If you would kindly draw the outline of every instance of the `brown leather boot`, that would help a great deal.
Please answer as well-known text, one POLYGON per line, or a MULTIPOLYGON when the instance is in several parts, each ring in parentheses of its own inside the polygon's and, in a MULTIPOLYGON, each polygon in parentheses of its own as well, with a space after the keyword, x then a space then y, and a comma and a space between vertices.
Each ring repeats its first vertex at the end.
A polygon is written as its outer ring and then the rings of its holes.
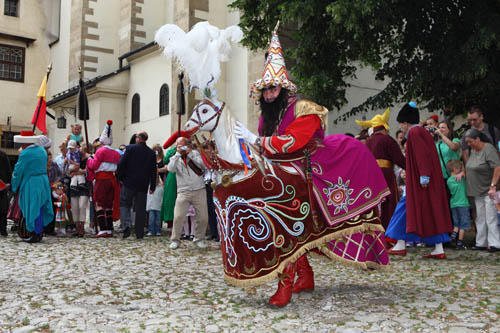
POLYGON ((291 264, 288 264, 284 270, 280 278, 278 285, 278 289, 273 296, 269 299, 269 304, 278 307, 283 307, 287 305, 290 301, 292 296, 292 292, 293 284, 295 276, 295 263, 291 264))
POLYGON ((85 231, 84 226, 84 222, 76 222, 76 234, 74 234, 78 237, 84 237, 85 231))
POLYGON ((296 271, 298 277, 293 286, 293 293, 299 293, 303 291, 314 291, 314 274, 312 268, 309 263, 306 254, 303 254, 296 262, 296 271))

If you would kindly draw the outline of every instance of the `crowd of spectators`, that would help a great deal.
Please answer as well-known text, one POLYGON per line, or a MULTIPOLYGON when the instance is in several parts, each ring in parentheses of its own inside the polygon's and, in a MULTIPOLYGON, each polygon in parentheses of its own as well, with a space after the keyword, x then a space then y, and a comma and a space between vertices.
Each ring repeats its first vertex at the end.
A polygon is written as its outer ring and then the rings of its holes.
MULTIPOLYGON (((441 167, 443 180, 447 186, 449 205, 442 208, 450 210, 453 226, 453 231, 450 235, 452 245, 457 249, 486 250, 490 252, 496 252, 500 250, 500 193, 499 189, 500 171, 499 145, 500 133, 498 128, 485 122, 483 112, 480 106, 476 105, 470 108, 467 113, 467 123, 460 128, 461 134, 455 133, 452 123, 444 119, 439 119, 438 115, 432 115, 419 125, 425 127, 434 140, 441 167), (466 244, 464 238, 466 230, 475 232, 475 244, 466 244)), ((405 171, 396 166, 394 169, 401 192, 407 190, 404 185, 405 171)), ((395 138, 404 154, 406 139, 402 131, 398 130, 395 134, 395 138)), ((366 137, 366 130, 356 137, 364 143, 366 137)))
MULTIPOLYGON (((179 137, 174 146, 163 149, 161 145, 155 144, 150 148, 147 144, 148 137, 147 132, 141 131, 133 135, 129 143, 119 145, 120 161, 113 170, 120 185, 120 227, 114 232, 122 232, 123 239, 129 237, 133 231, 137 239, 154 236, 170 235, 172 249, 178 248, 181 240, 192 240, 200 248, 206 247, 206 239, 219 241, 211 183, 213 178, 210 170, 206 170, 196 146, 187 138, 179 137)), ((487 250, 494 253, 500 249, 500 192, 496 189, 500 178, 500 130, 485 122, 483 112, 479 106, 472 106, 467 114, 467 130, 457 134, 450 122, 433 115, 421 123, 434 139, 442 173, 442 180, 447 186, 449 201, 448 207, 442 207, 451 211, 453 228, 450 238, 457 249, 487 250), (467 244, 464 240, 465 232, 470 230, 475 231, 475 244, 467 244)), ((88 176, 87 163, 99 145, 98 139, 90 147, 84 143, 80 125, 75 124, 64 142, 58 145, 59 152, 53 158, 51 149, 47 149, 47 174, 50 185, 54 210, 54 220, 44 228, 45 235, 82 237, 99 235, 96 210, 93 198, 93 183, 88 176)), ((0 235, 7 236, 7 211, 12 200, 8 193, 12 175, 6 154, 0 151, 0 171, 0 235)), ((395 173, 400 192, 404 192, 405 170, 396 166, 395 173)), ((404 154, 406 139, 402 131, 396 131, 395 138, 404 154)), ((369 135, 366 130, 356 137, 364 142, 369 135)))
MULTIPOLYGON (((115 151, 120 154, 120 160, 116 167, 111 169, 120 187, 119 199, 120 227, 110 226, 111 230, 102 230, 99 220, 102 209, 93 201, 93 177, 89 177, 87 163, 102 145, 98 138, 88 147, 84 142, 79 124, 71 125, 71 132, 63 142, 57 146, 58 152, 54 158, 50 146, 46 147, 47 157, 46 171, 50 185, 54 215, 53 221, 44 227, 44 235, 63 237, 112 237, 112 231, 122 233, 122 238, 129 238, 132 232, 137 240, 147 236, 167 236, 171 230, 172 244, 179 245, 181 239, 193 241, 200 248, 205 248, 207 239, 219 242, 219 238, 215 218, 214 206, 207 198, 213 200, 211 184, 211 175, 205 168, 196 147, 186 138, 180 137, 174 146, 167 150, 166 155, 160 144, 154 144, 151 149, 147 144, 148 136, 144 130, 134 134, 128 144, 121 144, 115 151), (212 221, 208 230, 209 216, 212 221)), ((0 235, 8 236, 7 212, 15 199, 8 187, 0 187, 0 235)), ((7 186, 11 181, 12 173, 7 155, 0 151, 0 161, 2 165, 0 179, 7 186)), ((22 226, 22 216, 14 219, 13 230, 22 226)))

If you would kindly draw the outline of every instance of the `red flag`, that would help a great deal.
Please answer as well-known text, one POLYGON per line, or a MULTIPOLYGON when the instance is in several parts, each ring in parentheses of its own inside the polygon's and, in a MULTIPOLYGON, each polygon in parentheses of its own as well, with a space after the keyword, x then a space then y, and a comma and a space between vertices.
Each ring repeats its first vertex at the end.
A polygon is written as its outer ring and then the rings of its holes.
POLYGON ((47 134, 46 117, 46 92, 48 75, 46 75, 43 80, 40 87, 37 96, 38 98, 38 102, 33 115, 32 119, 31 124, 35 125, 43 134, 47 134))

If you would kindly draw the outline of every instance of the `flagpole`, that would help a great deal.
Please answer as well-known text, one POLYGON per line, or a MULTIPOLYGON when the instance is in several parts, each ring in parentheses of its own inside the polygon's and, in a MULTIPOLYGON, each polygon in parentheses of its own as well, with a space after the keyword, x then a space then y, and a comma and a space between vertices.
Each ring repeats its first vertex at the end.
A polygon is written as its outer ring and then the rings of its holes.
MULTIPOLYGON (((37 122, 38 122, 39 115, 41 106, 40 99, 38 99, 38 103, 37 107, 35 120, 33 124, 33 129, 32 127, 33 134, 35 131, 37 122)), ((49 76, 52 69, 52 63, 51 63, 47 66, 46 75, 46 83, 48 83, 49 76)))
MULTIPOLYGON (((85 138, 86 142, 87 150, 90 151, 90 147, 88 137, 88 133, 86 117, 85 116, 84 122, 84 126, 85 138)), ((79 77, 83 82, 83 71, 82 71, 80 66, 78 68, 79 77)), ((84 82, 83 85, 84 87, 84 82)))
POLYGON ((179 99, 178 102, 178 108, 177 112, 178 116, 178 137, 182 136, 181 135, 181 116, 186 113, 185 112, 185 97, 184 86, 183 82, 184 74, 182 71, 178 76, 179 81, 178 94, 177 98, 179 99))

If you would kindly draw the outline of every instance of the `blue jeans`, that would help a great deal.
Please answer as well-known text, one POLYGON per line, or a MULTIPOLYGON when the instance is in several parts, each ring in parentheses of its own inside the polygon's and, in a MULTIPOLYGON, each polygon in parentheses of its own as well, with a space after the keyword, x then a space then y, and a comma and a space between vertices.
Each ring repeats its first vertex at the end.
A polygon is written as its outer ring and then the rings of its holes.
POLYGON ((149 212, 149 216, 148 231, 153 235, 155 235, 161 232, 160 210, 150 210, 149 212))
POLYGON ((455 208, 451 208, 453 224, 453 226, 462 230, 466 230, 470 229, 471 224, 471 220, 470 216, 469 207, 453 207, 455 208))

